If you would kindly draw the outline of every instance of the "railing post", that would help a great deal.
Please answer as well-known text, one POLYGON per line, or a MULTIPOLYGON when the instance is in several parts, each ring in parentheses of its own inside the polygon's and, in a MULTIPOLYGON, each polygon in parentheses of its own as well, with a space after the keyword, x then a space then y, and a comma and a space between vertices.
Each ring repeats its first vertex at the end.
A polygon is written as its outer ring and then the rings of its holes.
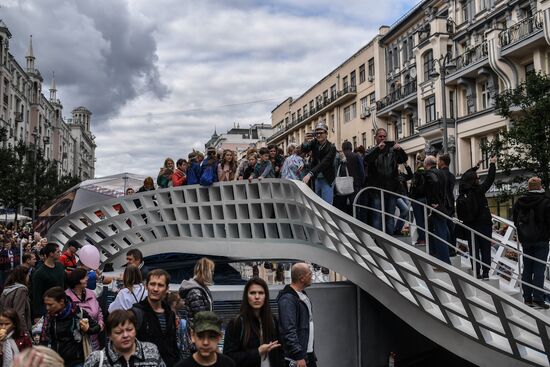
POLYGON ((384 196, 384 192, 385 191, 381 190, 381 211, 382 229, 382 230, 385 234, 386 232, 385 213, 385 207, 384 196))
POLYGON ((429 227, 428 222, 429 221, 428 214, 428 208, 426 204, 423 208, 424 214, 424 234, 426 246, 426 253, 429 254, 430 242, 428 228, 429 227))
POLYGON ((476 279, 477 277, 477 266, 476 261, 477 255, 476 250, 475 239, 475 235, 473 231, 469 231, 471 232, 471 255, 470 253, 472 266, 473 275, 476 279))

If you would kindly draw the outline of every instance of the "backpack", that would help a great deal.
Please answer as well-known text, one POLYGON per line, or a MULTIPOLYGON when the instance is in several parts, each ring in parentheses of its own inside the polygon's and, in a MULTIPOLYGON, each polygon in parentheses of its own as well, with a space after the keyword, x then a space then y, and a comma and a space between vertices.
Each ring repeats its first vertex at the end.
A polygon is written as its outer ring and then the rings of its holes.
MULTIPOLYGON (((193 185, 199 183, 199 178, 198 178, 196 166, 198 166, 198 164, 196 163, 191 163, 191 164, 187 171, 187 185, 193 185)), ((200 170, 200 165, 199 168, 200 170)))
POLYGON ((473 190, 470 190, 465 192, 461 192, 456 200, 456 213, 458 219, 464 222, 471 222, 476 220, 478 216, 479 212, 479 206, 473 190))
POLYGON ((537 224, 535 210, 537 206, 529 208, 523 208, 518 211, 517 221, 516 226, 519 239, 523 246, 527 244, 536 242, 539 240, 540 232, 540 228, 537 224))
POLYGON ((214 164, 207 164, 204 169, 204 170, 201 175, 200 180, 199 182, 201 186, 211 186, 213 183, 215 179, 215 174, 214 164))

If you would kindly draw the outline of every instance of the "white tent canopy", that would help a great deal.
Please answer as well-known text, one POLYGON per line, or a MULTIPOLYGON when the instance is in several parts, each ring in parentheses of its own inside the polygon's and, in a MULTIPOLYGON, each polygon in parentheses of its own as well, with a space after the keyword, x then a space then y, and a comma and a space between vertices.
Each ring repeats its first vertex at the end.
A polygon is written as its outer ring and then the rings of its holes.
MULTIPOLYGON (((0 222, 7 222, 5 223, 14 222, 15 220, 15 214, 0 214, 0 222)), ((27 216, 19 214, 17 216, 17 221, 20 222, 24 222, 31 221, 31 218, 27 216)))

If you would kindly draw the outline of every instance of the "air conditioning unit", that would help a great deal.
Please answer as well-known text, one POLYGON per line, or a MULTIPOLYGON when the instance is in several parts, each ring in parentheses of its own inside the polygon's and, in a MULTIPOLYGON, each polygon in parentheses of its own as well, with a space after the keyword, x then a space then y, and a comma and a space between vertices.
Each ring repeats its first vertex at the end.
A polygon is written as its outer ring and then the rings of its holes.
POLYGON ((369 75, 368 77, 368 81, 371 82, 375 81, 374 80, 374 76, 373 75, 369 75))
POLYGON ((371 112, 369 111, 367 111, 363 113, 360 116, 361 119, 366 119, 366 118, 371 116, 371 112))

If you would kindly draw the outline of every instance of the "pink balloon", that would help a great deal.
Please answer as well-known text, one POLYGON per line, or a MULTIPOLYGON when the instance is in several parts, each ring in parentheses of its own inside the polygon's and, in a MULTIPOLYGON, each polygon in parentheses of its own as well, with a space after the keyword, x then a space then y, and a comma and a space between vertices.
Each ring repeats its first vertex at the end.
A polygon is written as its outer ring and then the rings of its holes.
POLYGON ((100 263, 100 255, 99 251, 95 246, 91 245, 84 245, 77 253, 78 256, 82 264, 93 270, 98 270, 100 263))

